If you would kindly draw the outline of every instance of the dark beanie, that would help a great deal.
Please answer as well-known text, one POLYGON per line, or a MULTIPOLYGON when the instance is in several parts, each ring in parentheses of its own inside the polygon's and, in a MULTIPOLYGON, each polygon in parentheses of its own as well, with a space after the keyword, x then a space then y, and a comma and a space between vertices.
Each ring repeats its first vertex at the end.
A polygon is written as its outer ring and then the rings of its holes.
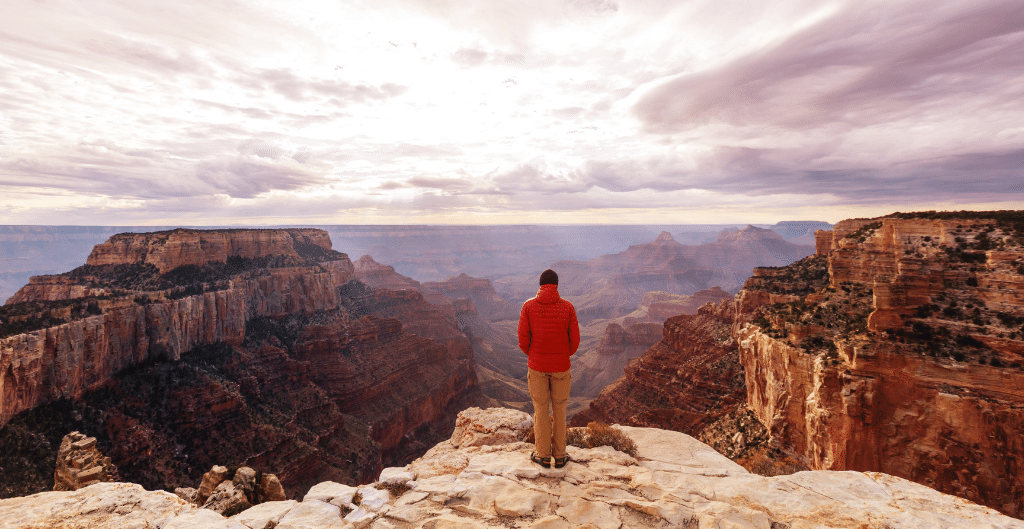
POLYGON ((556 272, 550 269, 546 269, 540 276, 539 283, 540 285, 551 284, 558 285, 558 276, 556 272))

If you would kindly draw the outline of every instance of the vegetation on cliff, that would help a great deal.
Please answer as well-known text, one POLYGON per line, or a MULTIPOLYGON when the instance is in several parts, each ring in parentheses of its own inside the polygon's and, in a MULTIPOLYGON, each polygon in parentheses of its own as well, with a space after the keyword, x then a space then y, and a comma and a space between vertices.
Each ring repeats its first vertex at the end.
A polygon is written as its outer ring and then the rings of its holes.
MULTIPOLYGON (((902 354, 927 356, 960 362, 988 364, 998 367, 1023 368, 1024 361, 1004 359, 985 343, 982 336, 1008 340, 1024 340, 1024 307, 984 300, 986 288, 1007 292, 1014 287, 1001 283, 998 274, 1024 276, 1024 259, 990 262, 988 251, 1019 252, 1024 244, 1024 212, 924 212, 894 214, 889 217, 953 220, 965 220, 951 229, 950 241, 926 235, 902 240, 900 257, 908 274, 921 269, 920 275, 933 274, 927 270, 942 270, 942 284, 932 287, 929 302, 920 304, 901 316, 902 324, 876 333, 867 333, 868 317, 875 308, 873 287, 867 282, 843 281, 833 287, 829 281, 827 256, 809 257, 786 267, 767 269, 748 282, 747 289, 799 296, 796 300, 761 307, 752 322, 773 338, 787 338, 810 353, 823 354, 834 363, 837 343, 863 339, 897 343, 902 354), (967 220, 983 220, 979 223, 968 223, 967 220)), ((881 220, 863 226, 845 237, 862 243, 882 226, 881 220)))

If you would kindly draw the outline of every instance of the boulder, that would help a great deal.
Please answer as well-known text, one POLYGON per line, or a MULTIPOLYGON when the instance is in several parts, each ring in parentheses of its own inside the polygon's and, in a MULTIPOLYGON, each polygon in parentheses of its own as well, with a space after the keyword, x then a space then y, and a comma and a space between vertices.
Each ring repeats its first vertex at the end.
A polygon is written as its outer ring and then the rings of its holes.
POLYGON ((239 489, 232 481, 222 481, 207 499, 202 508, 211 510, 218 513, 228 516, 241 512, 251 507, 252 503, 248 499, 243 490, 239 489))
POLYGON ((451 439, 451 444, 460 448, 464 447, 503 444, 523 439, 533 426, 533 420, 526 412, 504 408, 491 408, 484 410, 475 407, 471 407, 459 413, 451 439))

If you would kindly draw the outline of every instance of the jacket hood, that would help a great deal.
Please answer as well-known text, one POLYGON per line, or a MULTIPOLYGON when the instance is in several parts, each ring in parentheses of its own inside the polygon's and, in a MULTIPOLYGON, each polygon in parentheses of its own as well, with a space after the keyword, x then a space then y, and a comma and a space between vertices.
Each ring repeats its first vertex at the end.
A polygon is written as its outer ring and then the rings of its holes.
POLYGON ((554 284, 541 285, 536 296, 537 301, 543 304, 550 304, 555 303, 560 300, 560 296, 558 292, 558 286, 554 284))

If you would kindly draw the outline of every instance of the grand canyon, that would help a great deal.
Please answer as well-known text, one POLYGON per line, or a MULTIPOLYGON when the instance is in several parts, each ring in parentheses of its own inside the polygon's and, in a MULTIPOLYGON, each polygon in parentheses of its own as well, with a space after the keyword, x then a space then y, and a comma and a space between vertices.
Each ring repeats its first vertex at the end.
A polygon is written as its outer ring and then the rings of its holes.
MULTIPOLYGON (((576 451, 575 483, 619 483, 620 493, 584 493, 578 501, 608 509, 615 526, 710 526, 733 516, 742 527, 858 527, 852 519, 826 519, 820 510, 783 509, 784 492, 745 502, 725 499, 749 481, 721 482, 718 508, 697 499, 661 504, 674 489, 644 484, 653 477, 629 469, 692 465, 718 469, 703 476, 758 476, 769 489, 797 476, 822 493, 838 495, 846 480, 867 479, 902 497, 933 493, 932 509, 984 514, 988 527, 1019 527, 1024 508, 1019 459, 1024 443, 1024 219, 1019 211, 898 214, 836 223, 798 222, 692 231, 679 226, 605 229, 625 242, 610 243, 594 231, 561 249, 555 242, 567 228, 492 227, 500 244, 486 246, 487 227, 350 227, 129 231, 90 230, 99 240, 71 271, 31 276, 0 309, 0 469, 0 511, 32 508, 15 501, 53 489, 59 448, 73 430, 91 438, 109 461, 103 475, 143 488, 110 490, 102 483, 81 489, 125 501, 151 490, 184 490, 208 479, 210 468, 247 468, 279 478, 289 502, 274 524, 318 497, 329 483, 371 497, 387 483, 396 496, 354 518, 351 493, 332 523, 339 527, 540 526, 587 523, 565 491, 547 488, 518 458, 532 406, 525 382, 526 360, 514 339, 519 306, 536 292, 536 274, 548 265, 559 271, 561 294, 577 306, 584 341, 574 360, 570 415, 574 433, 607 426, 638 441, 640 453, 576 451), (499 476, 475 460, 485 454, 518 480, 491 497, 492 482, 474 484, 472 469, 499 476), (540 493, 524 508, 496 507, 508 498, 540 493), (413 508, 408 494, 441 503, 413 508), (502 419, 511 435, 490 441, 502 419), (601 479, 579 472, 612 472, 601 479)), ((7 256, 36 244, 27 230, 5 230, 7 256)), ((919 516, 910 502, 875 521, 881 524, 919 516)), ((173 516, 197 516, 194 504, 174 496, 173 516)), ((228 524, 246 510, 210 522, 228 524)), ((55 237, 39 227, 36 239, 55 237)))

